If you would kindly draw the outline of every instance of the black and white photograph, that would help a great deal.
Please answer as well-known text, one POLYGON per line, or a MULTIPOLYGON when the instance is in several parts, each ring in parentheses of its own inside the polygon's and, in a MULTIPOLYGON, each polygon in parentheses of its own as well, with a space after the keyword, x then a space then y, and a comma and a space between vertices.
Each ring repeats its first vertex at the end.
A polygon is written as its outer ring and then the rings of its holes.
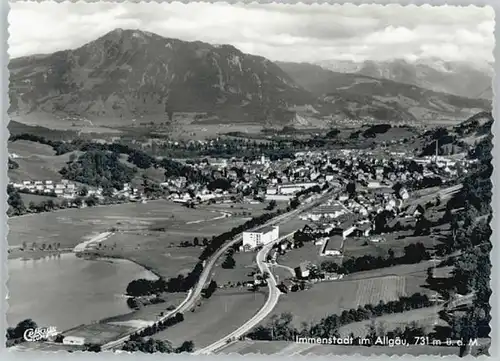
POLYGON ((8 19, 8 108, 7 260, 6 347, 13 352, 86 352, 308 356, 321 355, 401 355, 490 356, 492 213, 492 148, 495 11, 490 7, 469 6, 240 3, 75 2, 11 1, 8 19))

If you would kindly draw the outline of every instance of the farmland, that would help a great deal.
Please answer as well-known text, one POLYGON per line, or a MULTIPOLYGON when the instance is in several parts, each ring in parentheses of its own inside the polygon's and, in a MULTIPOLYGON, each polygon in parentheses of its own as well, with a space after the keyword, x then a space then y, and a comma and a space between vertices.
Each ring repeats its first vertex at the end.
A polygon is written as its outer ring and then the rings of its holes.
POLYGON ((69 330, 64 333, 65 337, 67 336, 82 337, 89 343, 105 343, 125 335, 131 331, 130 327, 114 325, 102 323, 95 323, 86 325, 69 330))
POLYGON ((405 278, 398 276, 385 276, 387 277, 369 278, 358 281, 358 285, 356 298, 358 305, 376 304, 380 301, 386 302, 398 300, 400 297, 405 295, 405 278))
POLYGON ((295 356, 316 355, 320 356, 337 355, 360 355, 364 356, 379 355, 397 355, 402 356, 407 354, 416 356, 424 354, 427 355, 458 355, 459 351, 457 347, 417 346, 393 346, 395 347, 381 346, 374 347, 358 346, 324 345, 306 344, 284 341, 275 341, 271 342, 261 341, 238 341, 227 346, 220 350, 219 354, 227 354, 236 353, 242 355, 247 355, 257 353, 265 355, 295 356))
POLYGON ((385 301, 397 300, 401 296, 408 296, 418 292, 427 294, 431 291, 425 288, 426 270, 430 265, 429 263, 399 266, 347 275, 342 281, 327 281, 314 284, 312 288, 302 291, 285 294, 281 296, 277 306, 272 313, 278 315, 285 312, 291 312, 293 316, 293 323, 296 327, 300 327, 302 322, 310 323, 318 322, 324 317, 334 314, 339 314, 343 311, 370 303, 378 304, 380 300, 385 301), (314 307, 309 307, 311 299, 315 300, 314 307))
POLYGON ((413 232, 409 231, 401 231, 384 235, 385 241, 377 243, 371 242, 364 238, 348 238, 344 244, 344 254, 345 258, 354 257, 360 257, 366 255, 386 257, 389 249, 393 250, 397 258, 404 254, 404 248, 408 245, 421 242, 427 248, 431 249, 442 242, 438 241, 439 236, 433 234, 426 236, 413 236, 413 232))
POLYGON ((381 329, 385 333, 399 328, 403 329, 410 324, 415 323, 420 327, 424 328, 428 332, 432 332, 435 325, 445 327, 449 325, 438 317, 438 308, 434 307, 425 308, 419 309, 377 317, 372 320, 369 320, 353 323, 343 326, 339 330, 340 337, 346 337, 353 333, 355 337, 365 337, 368 333, 368 328, 373 321, 377 329, 381 329))
MULTIPOLYGON (((262 213, 265 205, 236 205, 231 209, 228 205, 226 213, 231 213, 232 217, 223 217, 222 210, 226 207, 216 206, 206 206, 195 209, 189 209, 183 206, 169 201, 161 200, 149 202, 145 204, 134 203, 78 209, 69 209, 47 213, 43 213, 10 218, 8 222, 9 226, 9 246, 21 245, 25 241, 29 246, 33 241, 39 244, 46 243, 60 242, 62 248, 73 247, 77 244, 98 234, 113 228, 120 232, 145 232, 152 229, 164 229, 161 235, 146 236, 144 243, 158 242, 161 237, 162 247, 171 243, 177 244, 184 239, 192 241, 194 237, 203 238, 219 234, 235 226, 244 222, 251 217, 262 213)), ((125 236, 123 246, 125 250, 139 246, 142 238, 142 233, 125 236)), ((119 238, 113 241, 119 243, 119 238)))
POLYGON ((195 308, 194 312, 188 312, 184 314, 184 321, 155 335, 155 339, 163 339, 168 340, 175 344, 188 340, 192 340, 197 348, 202 348, 232 332, 247 320, 253 316, 264 303, 266 295, 260 292, 249 292, 243 289, 238 290, 236 289, 222 290, 218 289, 208 300, 202 300, 200 307, 195 308))
POLYGON ((232 269, 224 269, 221 265, 225 257, 221 257, 214 268, 214 274, 213 278, 217 283, 219 285, 224 285, 228 283, 235 284, 238 282, 248 281, 254 278, 248 276, 249 272, 255 271, 259 270, 255 261, 256 252, 238 252, 233 255, 235 262, 235 267, 232 269))
POLYGON ((306 260, 319 265, 322 261, 332 259, 331 257, 320 256, 321 246, 316 246, 313 242, 309 242, 304 244, 302 248, 293 249, 288 251, 285 255, 279 256, 278 261, 279 264, 293 268, 297 267, 300 263, 306 260))
POLYGON ((13 159, 19 166, 18 168, 9 170, 8 174, 10 181, 37 180, 45 180, 47 179, 56 181, 63 178, 58 172, 67 164, 72 153, 68 153, 61 155, 55 155, 55 151, 50 146, 23 140, 8 143, 8 151, 21 157, 13 159))

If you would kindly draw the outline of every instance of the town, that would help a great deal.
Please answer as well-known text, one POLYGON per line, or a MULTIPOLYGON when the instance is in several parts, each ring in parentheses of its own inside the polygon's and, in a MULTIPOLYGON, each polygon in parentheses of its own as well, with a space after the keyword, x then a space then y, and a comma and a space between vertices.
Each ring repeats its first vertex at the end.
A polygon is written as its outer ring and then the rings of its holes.
POLYGON ((35 2, 27 4, 12 3, 9 33, 9 114, 7 147, 8 289, 6 344, 9 351, 149 353, 207 355, 383 355, 490 356, 492 321, 491 286, 492 252, 493 88, 494 11, 487 7, 407 7, 307 4, 109 3, 50 4, 35 2))

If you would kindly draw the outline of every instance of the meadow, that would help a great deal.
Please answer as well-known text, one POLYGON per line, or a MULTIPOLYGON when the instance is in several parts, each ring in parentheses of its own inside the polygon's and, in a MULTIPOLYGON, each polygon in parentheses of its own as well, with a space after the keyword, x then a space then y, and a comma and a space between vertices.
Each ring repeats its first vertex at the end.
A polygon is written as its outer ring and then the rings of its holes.
MULTIPOLYGON (((371 271, 361 272, 346 276, 342 280, 318 282, 309 289, 282 295, 276 307, 270 315, 288 312, 293 313, 293 324, 299 328, 303 322, 309 324, 318 322, 324 317, 335 314, 340 315, 344 310, 348 310, 369 304, 378 304, 381 300, 385 302, 396 300, 403 296, 409 296, 415 293, 428 293, 432 292, 425 287, 426 271, 429 266, 429 262, 424 264, 397 266, 371 271), (314 307, 309 306, 311 298, 315 300, 314 307)), ((261 324, 266 324, 270 317, 267 317, 261 324)))
POLYGON ((156 339, 168 340, 174 344, 181 343, 186 340, 193 340, 196 349, 202 348, 226 336, 238 328, 254 315, 265 302, 266 295, 262 292, 250 292, 243 289, 239 290, 235 289, 222 290, 218 289, 210 298, 202 301, 200 307, 195 307, 193 311, 184 313, 184 321, 155 335, 156 339))

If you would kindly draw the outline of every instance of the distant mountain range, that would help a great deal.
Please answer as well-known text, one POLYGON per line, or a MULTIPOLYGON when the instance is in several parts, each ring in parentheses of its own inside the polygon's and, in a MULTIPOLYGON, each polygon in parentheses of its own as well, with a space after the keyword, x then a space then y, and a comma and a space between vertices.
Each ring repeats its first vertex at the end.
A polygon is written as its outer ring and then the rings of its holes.
POLYGON ((492 83, 494 72, 493 64, 487 62, 477 63, 455 62, 448 62, 435 58, 428 58, 411 62, 401 59, 397 59, 389 61, 374 61, 370 60, 362 62, 344 61, 321 61, 316 64, 328 70, 345 73, 352 73, 414 85, 439 92, 443 92, 471 98, 482 98, 491 100, 493 96, 492 83))
POLYGON ((289 106, 315 101, 310 94, 292 81, 284 71, 272 62, 262 57, 245 54, 230 45, 214 46, 200 42, 187 42, 166 38, 147 32, 117 29, 75 50, 67 50, 48 55, 39 55, 15 59, 10 62, 11 80, 10 96, 12 105, 11 111, 31 111, 60 112, 91 116, 118 116, 131 117, 143 114, 158 114, 168 112, 213 112, 223 117, 233 118, 237 121, 247 118, 263 120, 268 116, 278 118, 285 116, 289 106))
POLYGON ((10 62, 11 82, 9 92, 11 103, 10 113, 23 114, 34 112, 75 115, 93 118, 120 118, 129 119, 144 115, 164 115, 179 112, 205 113, 212 121, 240 123, 249 121, 264 124, 276 124, 304 122, 305 117, 318 120, 347 118, 368 121, 415 121, 442 117, 462 120, 481 110, 490 110, 490 101, 465 98, 432 91, 413 85, 360 74, 346 74, 327 70, 319 66, 307 64, 275 63, 263 57, 246 54, 229 45, 216 46, 200 42, 187 42, 137 30, 117 29, 77 49, 61 51, 52 54, 31 56, 14 59, 10 62))

